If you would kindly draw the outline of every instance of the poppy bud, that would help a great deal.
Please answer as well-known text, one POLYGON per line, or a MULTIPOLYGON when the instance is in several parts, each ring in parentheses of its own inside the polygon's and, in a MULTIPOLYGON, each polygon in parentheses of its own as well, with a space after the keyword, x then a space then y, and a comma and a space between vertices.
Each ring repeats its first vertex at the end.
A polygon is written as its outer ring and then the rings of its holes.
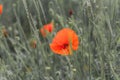
POLYGON ((8 36, 8 32, 5 27, 4 29, 3 27, 2 32, 3 36, 6 37, 8 36))
POLYGON ((30 45, 32 48, 36 48, 37 42, 36 40, 32 40, 30 43, 30 45))
POLYGON ((71 9, 70 8, 69 13, 70 16, 73 15, 73 10, 71 9))

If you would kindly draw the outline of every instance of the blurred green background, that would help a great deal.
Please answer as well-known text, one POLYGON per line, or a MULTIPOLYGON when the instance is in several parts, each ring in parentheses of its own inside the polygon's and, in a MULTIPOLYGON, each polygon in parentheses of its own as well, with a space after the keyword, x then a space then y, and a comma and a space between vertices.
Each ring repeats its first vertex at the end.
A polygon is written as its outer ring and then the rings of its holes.
POLYGON ((120 0, 0 0, 0 4, 3 4, 3 12, 0 16, 0 31, 1 31, 4 26, 8 33, 8 37, 3 36, 2 32, 0 32, 0 75, 0 80, 120 80, 120 23, 120 0), (78 51, 74 51, 73 56, 63 56, 55 54, 51 51, 48 45, 52 40, 57 31, 66 27, 68 27, 74 30, 78 35, 80 42, 78 51), (55 29, 53 33, 44 38, 40 35, 39 29, 44 25, 52 21, 53 20, 55 24, 55 29), (31 40, 37 40, 37 46, 35 49, 30 46, 31 40), (73 11, 71 16, 70 11, 73 11))

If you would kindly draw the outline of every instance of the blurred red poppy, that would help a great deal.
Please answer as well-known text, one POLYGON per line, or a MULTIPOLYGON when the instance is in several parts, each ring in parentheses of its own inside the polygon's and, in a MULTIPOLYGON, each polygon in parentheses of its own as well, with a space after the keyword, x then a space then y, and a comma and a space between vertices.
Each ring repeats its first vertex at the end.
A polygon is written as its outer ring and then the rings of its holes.
POLYGON ((56 36, 54 37, 52 43, 50 45, 51 50, 55 53, 57 54, 64 55, 68 55, 72 54, 72 50, 77 50, 78 48, 79 42, 77 34, 71 29, 67 28, 65 28, 57 32, 56 36))
POLYGON ((50 23, 45 25, 40 29, 40 33, 41 33, 43 37, 46 37, 47 33, 51 33, 53 30, 54 26, 54 22, 52 22, 50 23))
POLYGON ((0 16, 2 14, 3 10, 3 6, 4 5, 0 4, 0 16))

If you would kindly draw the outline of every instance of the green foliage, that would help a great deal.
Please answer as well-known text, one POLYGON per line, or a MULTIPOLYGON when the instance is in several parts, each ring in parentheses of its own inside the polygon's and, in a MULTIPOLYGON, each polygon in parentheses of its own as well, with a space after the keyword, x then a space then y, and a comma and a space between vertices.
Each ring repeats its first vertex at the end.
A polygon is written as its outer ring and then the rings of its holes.
POLYGON ((4 7, 3 13, 0 17, 0 73, 0 80, 120 80, 120 23, 120 0, 0 0, 4 7), (78 34, 80 43, 79 45, 79 49, 72 54, 74 55, 68 56, 62 56, 55 54, 50 50, 49 45, 57 31, 64 27, 68 27, 74 30, 78 34), (53 20, 55 24, 55 31, 46 38, 43 38, 40 33, 39 30, 43 25, 48 23, 52 21, 53 20), (1 31, 4 25, 8 32, 8 36, 4 37, 1 31), (30 43, 34 38, 37 42, 36 48, 31 47, 30 43), (73 13, 71 16, 69 13, 72 9, 73 13))

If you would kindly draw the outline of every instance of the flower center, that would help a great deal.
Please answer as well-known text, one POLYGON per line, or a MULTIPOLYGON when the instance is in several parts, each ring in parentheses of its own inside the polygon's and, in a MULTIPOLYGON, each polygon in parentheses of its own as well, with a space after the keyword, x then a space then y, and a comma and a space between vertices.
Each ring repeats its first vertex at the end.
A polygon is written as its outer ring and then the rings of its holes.
POLYGON ((64 49, 68 47, 68 44, 63 44, 63 49, 64 49))

